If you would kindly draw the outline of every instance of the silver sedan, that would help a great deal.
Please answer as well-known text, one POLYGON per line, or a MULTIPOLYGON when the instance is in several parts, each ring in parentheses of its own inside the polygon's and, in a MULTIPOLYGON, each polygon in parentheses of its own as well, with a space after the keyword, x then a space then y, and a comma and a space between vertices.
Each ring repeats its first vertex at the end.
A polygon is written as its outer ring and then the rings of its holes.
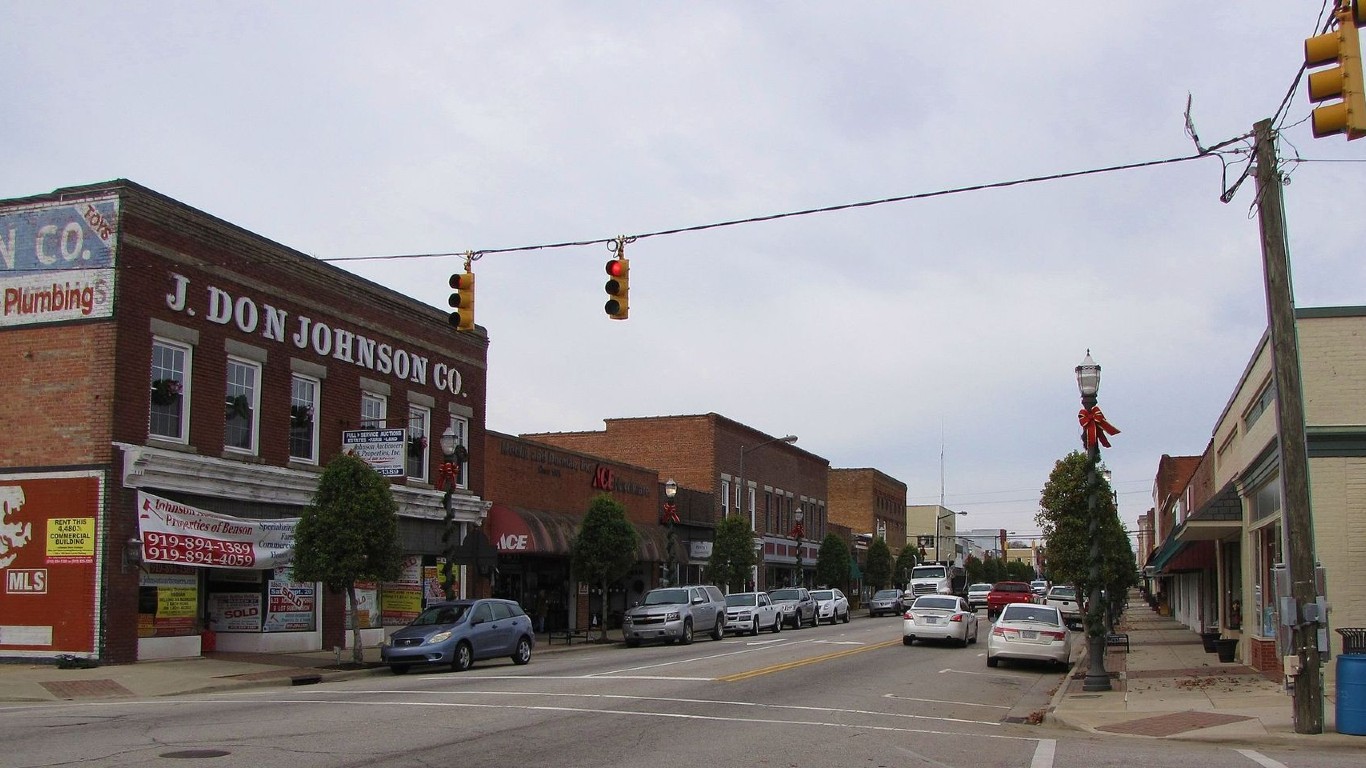
POLYGON ((1069 662, 1071 649, 1071 634, 1059 609, 1053 606, 1023 603, 1013 603, 1005 606, 989 634, 987 648, 987 666, 996 667, 1001 659, 1013 659, 1049 662, 1066 668, 1069 662))
POLYGON ((903 615, 903 645, 910 646, 917 640, 946 640, 954 642, 963 647, 978 640, 978 616, 963 598, 951 595, 926 595, 916 598, 903 615))

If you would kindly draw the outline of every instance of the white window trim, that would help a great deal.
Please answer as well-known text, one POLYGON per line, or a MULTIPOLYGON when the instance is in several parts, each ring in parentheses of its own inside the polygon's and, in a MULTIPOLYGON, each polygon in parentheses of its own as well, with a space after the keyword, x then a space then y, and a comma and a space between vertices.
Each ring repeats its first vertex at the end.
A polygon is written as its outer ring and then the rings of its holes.
MULTIPOLYGON (((230 445, 224 440, 224 451, 229 452, 254 456, 259 454, 260 438, 260 402, 263 370, 260 363, 246 358, 230 355, 227 359, 228 366, 237 365, 254 370, 255 374, 251 392, 250 405, 251 412, 249 433, 250 437, 250 445, 245 448, 230 445)), ((226 416, 225 418, 225 433, 226 431, 226 416)))
POLYGON ((163 346, 180 350, 184 353, 184 368, 181 372, 181 412, 180 433, 177 437, 151 432, 151 413, 149 400, 148 423, 148 438, 188 445, 189 441, 192 380, 194 346, 189 344, 154 335, 153 346, 163 346))
MULTIPOLYGON (((428 482, 430 473, 430 453, 432 446, 432 420, 432 414, 430 409, 422 406, 409 405, 407 422, 405 426, 406 430, 411 429, 412 424, 416 417, 420 417, 424 431, 423 437, 427 439, 427 447, 424 449, 422 459, 418 466, 421 474, 412 474, 410 470, 410 459, 405 448, 404 462, 406 475, 409 479, 421 482, 428 482)), ((413 438, 410 433, 409 439, 413 438)))
POLYGON ((294 380, 304 381, 312 385, 313 398, 310 406, 313 412, 313 417, 311 425, 311 457, 302 457, 289 454, 289 461, 305 463, 315 465, 319 463, 320 448, 319 443, 320 403, 321 381, 315 377, 292 372, 291 377, 290 406, 294 405, 293 388, 294 380))

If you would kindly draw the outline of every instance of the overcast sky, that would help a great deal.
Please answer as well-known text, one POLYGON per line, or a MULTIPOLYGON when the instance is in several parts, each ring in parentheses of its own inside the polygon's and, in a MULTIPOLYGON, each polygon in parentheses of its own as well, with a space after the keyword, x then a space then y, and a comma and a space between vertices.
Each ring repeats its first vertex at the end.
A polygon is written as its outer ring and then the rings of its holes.
MULTIPOLYGON (((1307 38, 1323 24, 1322 1, 965 3, 700 2, 328 3, 7 2, 0 37, 1 198, 124 177, 317 258, 460 252, 595 240, 1194 155, 1184 116, 1188 94, 1199 139, 1206 147, 1249 134, 1255 121, 1276 117, 1289 165, 1286 207, 1296 306, 1366 305, 1365 141, 1311 138, 1304 83, 1292 92, 1307 38)), ((1246 171, 1249 142, 1234 142, 1231 155, 655 237, 631 243, 630 320, 613 322, 603 313, 605 244, 488 254, 477 261, 477 321, 490 335, 487 427, 509 433, 602 429, 604 418, 715 412, 773 435, 799 434, 799 446, 841 467, 874 467, 908 484, 909 503, 939 503, 967 513, 958 526, 1034 532, 1038 496, 1056 460, 1079 447, 1074 369, 1089 349, 1104 369, 1099 404, 1121 432, 1105 455, 1128 527, 1147 509, 1160 456, 1201 454, 1267 323, 1252 179, 1225 205, 1219 195, 1246 171)), ((343 267, 430 305, 444 307, 457 257, 341 262, 343 267)))

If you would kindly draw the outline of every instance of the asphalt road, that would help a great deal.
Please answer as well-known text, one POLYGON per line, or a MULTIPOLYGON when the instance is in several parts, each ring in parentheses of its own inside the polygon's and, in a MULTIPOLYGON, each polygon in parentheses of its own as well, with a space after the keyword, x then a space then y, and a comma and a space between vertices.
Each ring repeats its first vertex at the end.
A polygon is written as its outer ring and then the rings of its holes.
POLYGON ((899 620, 859 618, 848 624, 716 641, 701 639, 689 646, 602 647, 539 656, 522 668, 503 660, 477 663, 468 673, 417 669, 402 677, 384 674, 316 687, 248 690, 230 694, 159 699, 87 701, 6 708, 0 718, 0 766, 7 768, 80 764, 92 766, 192 765, 297 768, 348 766, 744 766, 1007 766, 1023 768, 1141 766, 1148 768, 1359 767, 1360 755, 1298 751, 1280 756, 1232 747, 1097 737, 1031 724, 1061 680, 1061 671, 1031 666, 985 667, 984 642, 967 648, 901 644, 899 620))

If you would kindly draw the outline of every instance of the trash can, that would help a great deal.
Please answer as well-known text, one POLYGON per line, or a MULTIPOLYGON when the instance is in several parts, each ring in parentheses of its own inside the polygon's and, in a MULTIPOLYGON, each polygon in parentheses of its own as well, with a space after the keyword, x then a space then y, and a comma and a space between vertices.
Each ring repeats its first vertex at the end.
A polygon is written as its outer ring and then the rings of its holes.
POLYGON ((1355 735, 1366 735, 1366 628, 1341 628, 1336 630, 1343 638, 1343 649, 1336 662, 1336 728, 1339 733, 1355 735))

